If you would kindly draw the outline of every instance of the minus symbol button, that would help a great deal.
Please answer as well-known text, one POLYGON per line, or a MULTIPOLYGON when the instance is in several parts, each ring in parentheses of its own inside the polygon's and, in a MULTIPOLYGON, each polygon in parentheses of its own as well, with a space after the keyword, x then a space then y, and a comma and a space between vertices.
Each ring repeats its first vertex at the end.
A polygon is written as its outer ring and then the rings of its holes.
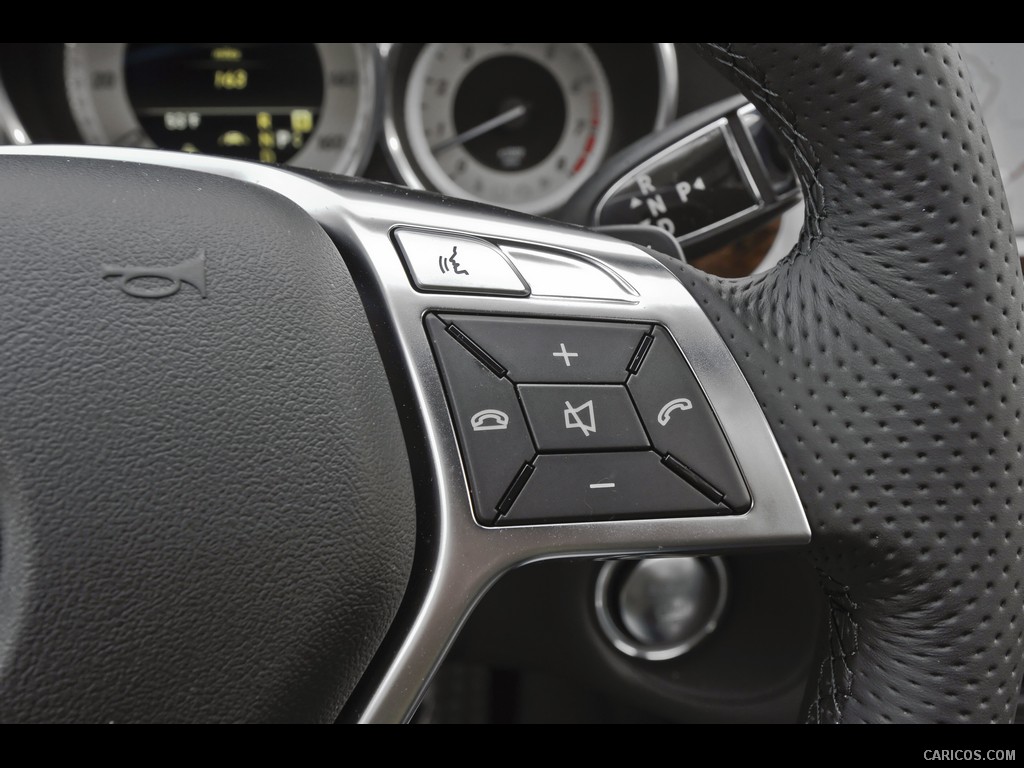
POLYGON ((597 484, 592 484, 588 487, 593 490, 615 489, 617 484, 613 483, 599 483, 597 484))

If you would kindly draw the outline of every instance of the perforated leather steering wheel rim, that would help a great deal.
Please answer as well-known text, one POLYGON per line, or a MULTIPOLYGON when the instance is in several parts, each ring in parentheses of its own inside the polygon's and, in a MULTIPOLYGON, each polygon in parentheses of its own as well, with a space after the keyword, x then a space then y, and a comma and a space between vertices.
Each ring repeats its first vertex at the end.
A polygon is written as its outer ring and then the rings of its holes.
POLYGON ((809 720, 816 722, 1006 722, 1012 720, 1020 687, 1022 638, 1021 601, 1024 465, 1019 381, 1023 362, 1021 268, 998 167, 961 54, 950 44, 702 44, 701 49, 756 104, 787 144, 803 188, 808 214, 801 241, 788 258, 768 274, 726 282, 681 267, 678 271, 688 288, 702 301, 760 400, 789 465, 812 526, 811 552, 829 603, 828 639, 809 720))

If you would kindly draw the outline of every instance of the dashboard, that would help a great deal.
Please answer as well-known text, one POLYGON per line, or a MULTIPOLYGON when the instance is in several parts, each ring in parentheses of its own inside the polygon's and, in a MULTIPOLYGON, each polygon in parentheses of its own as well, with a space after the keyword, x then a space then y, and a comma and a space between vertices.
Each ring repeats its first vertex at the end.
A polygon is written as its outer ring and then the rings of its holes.
POLYGON ((689 51, 672 43, 21 43, 4 45, 0 51, 0 132, 9 143, 80 143, 146 147, 217 155, 365 177, 497 205, 533 214, 555 216, 575 191, 614 154, 681 115, 730 94, 732 89, 689 51))

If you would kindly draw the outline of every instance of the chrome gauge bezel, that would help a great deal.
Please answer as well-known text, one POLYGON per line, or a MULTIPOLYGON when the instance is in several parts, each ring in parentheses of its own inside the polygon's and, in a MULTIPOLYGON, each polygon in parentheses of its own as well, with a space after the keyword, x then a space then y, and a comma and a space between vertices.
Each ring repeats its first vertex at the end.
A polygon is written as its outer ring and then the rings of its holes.
MULTIPOLYGON (((324 98, 318 123, 306 146, 288 161, 288 165, 345 174, 358 174, 364 169, 375 146, 383 88, 381 59, 374 43, 315 43, 325 76, 324 98), (329 74, 342 65, 341 45, 350 45, 353 52, 357 76, 355 86, 355 115, 349 122, 345 116, 350 112, 346 91, 351 85, 331 85, 329 74), (319 138, 334 134, 346 136, 341 147, 321 145, 319 138)), ((89 144, 156 147, 139 123, 125 86, 123 61, 127 43, 65 43, 64 48, 64 83, 71 114, 85 142, 89 144), (117 73, 106 92, 98 93, 90 83, 99 71, 117 73)))
POLYGON ((408 150, 432 188, 450 196, 504 205, 525 213, 540 213, 563 205, 588 176, 587 170, 594 170, 605 156, 613 130, 614 105, 604 68, 591 46, 579 43, 558 44, 560 49, 571 48, 571 52, 561 54, 562 63, 556 65, 544 50, 553 44, 535 43, 488 43, 466 44, 477 51, 473 60, 464 64, 458 56, 445 56, 451 43, 428 43, 419 54, 405 83, 404 106, 408 150), (565 100, 567 127, 580 119, 589 124, 587 132, 578 136, 565 129, 552 153, 537 165, 521 170, 495 170, 476 159, 463 145, 450 147, 442 159, 430 143, 425 117, 452 103, 464 79, 479 66, 509 52, 541 66, 556 79, 565 100), (453 82, 447 96, 428 98, 427 82, 446 70, 453 82), (584 171, 562 180, 565 169, 557 167, 558 161, 570 168, 577 160, 584 171), (585 77, 593 82, 585 91, 573 92, 571 79, 585 77), (467 182, 456 181, 447 167, 455 164, 464 169, 467 182), (481 191, 474 193, 477 184, 481 191))
MULTIPOLYGON (((454 182, 439 176, 441 169, 424 162, 425 140, 421 137, 414 139, 406 126, 405 88, 399 89, 400 81, 407 86, 409 78, 399 77, 403 47, 417 44, 399 43, 381 43, 381 50, 384 57, 386 92, 383 110, 383 129, 388 157, 395 172, 404 184, 414 189, 434 190, 457 197, 493 204, 501 204, 526 213, 545 214, 553 212, 566 202, 576 188, 586 181, 586 175, 574 180, 554 193, 525 205, 511 205, 507 202, 481 198, 462 189, 454 182)), ((675 43, 653 43, 658 79, 658 101, 652 130, 663 129, 675 116, 678 103, 679 75, 675 43)), ((426 50, 425 46, 416 52, 417 58, 426 50)), ((595 169, 605 157, 598 157, 595 169)), ((613 152, 615 147, 601 149, 613 152)))

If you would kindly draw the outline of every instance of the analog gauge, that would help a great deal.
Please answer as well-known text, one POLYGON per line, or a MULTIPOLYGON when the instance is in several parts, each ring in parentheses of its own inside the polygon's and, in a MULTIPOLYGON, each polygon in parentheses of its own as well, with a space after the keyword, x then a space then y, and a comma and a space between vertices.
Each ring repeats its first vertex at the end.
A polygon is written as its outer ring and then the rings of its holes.
POLYGON ((530 213, 544 213, 558 208, 597 168, 607 152, 612 130, 611 90, 601 62, 589 45, 581 43, 429 43, 421 50, 410 71, 402 103, 400 132, 406 146, 404 164, 411 167, 406 179, 449 195, 492 203, 530 213))
POLYGON ((357 173, 362 169, 372 148, 377 99, 377 67, 373 43, 290 43, 268 44, 236 43, 188 44, 164 43, 68 43, 65 49, 65 79, 71 110, 83 138, 90 143, 150 147, 214 154, 268 163, 281 163, 342 173, 357 173))

